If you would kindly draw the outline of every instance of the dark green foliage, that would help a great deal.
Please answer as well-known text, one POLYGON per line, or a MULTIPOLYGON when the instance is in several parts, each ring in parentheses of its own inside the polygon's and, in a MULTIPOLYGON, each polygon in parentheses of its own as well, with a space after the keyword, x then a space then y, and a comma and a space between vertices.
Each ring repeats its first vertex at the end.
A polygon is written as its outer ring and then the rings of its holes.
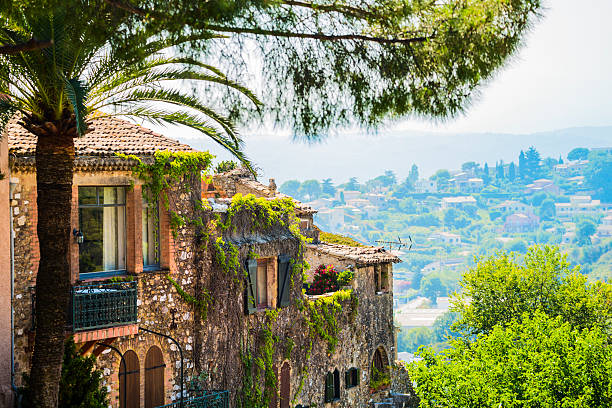
POLYGON ((576 230, 576 241, 580 246, 591 245, 591 236, 595 234, 596 230, 596 225, 592 221, 588 220, 583 220, 578 223, 576 230))
POLYGON ((485 163, 483 170, 483 182, 485 186, 489 184, 491 180, 491 179, 489 171, 488 163, 485 163))
POLYGON ((465 273, 460 284, 463 290, 454 304, 453 310, 461 314, 459 327, 471 334, 489 333, 495 325, 507 324, 527 313, 531 315, 538 310, 554 318, 559 316, 577 329, 597 327, 610 334, 612 322, 612 286, 601 282, 587 283, 587 278, 576 270, 572 269, 565 256, 561 254, 558 248, 545 246, 541 247, 530 247, 526 255, 519 257, 501 253, 479 260, 476 266, 465 273))
POLYGON ((239 166, 238 165, 235 161, 228 160, 230 161, 222 161, 218 163, 215 167, 214 171, 217 175, 218 174, 224 173, 235 169, 239 166))
POLYGON ((418 168, 416 164, 413 164, 410 171, 408 176, 408 180, 414 185, 419 178, 419 173, 418 168))
POLYGON ((351 191, 355 191, 359 190, 359 184, 356 177, 351 177, 348 182, 348 183, 345 184, 345 189, 351 191))
POLYGON ((321 186, 318 180, 305 180, 301 185, 299 191, 300 197, 304 198, 308 198, 309 200, 313 200, 318 198, 321 194, 321 186))
POLYGON ((525 154, 525 176, 530 179, 533 180, 537 179, 541 177, 541 163, 540 165, 541 158, 539 153, 532 145, 525 154))
POLYGON ((509 166, 508 173, 508 178, 511 182, 515 180, 516 178, 516 168, 514 162, 511 162, 509 166))
POLYGON ((330 196, 334 196, 336 192, 336 189, 333 184, 331 178, 327 178, 322 181, 321 187, 322 193, 330 196))
POLYGON ((555 209, 554 202, 551 198, 546 198, 546 199, 542 201, 540 206, 538 210, 538 213, 542 221, 543 220, 551 220, 554 218, 556 210, 555 209))
MULTIPOLYGON (((65 342, 63 361, 60 382, 59 399, 58 408, 106 408, 108 404, 106 387, 102 385, 102 371, 95 368, 95 356, 84 357, 79 354, 72 337, 65 342)), ((26 387, 23 392, 22 407, 30 407, 31 403, 29 395, 29 389, 26 387)), ((26 383, 29 381, 26 376, 26 383)))
POLYGON ((466 227, 470 224, 470 220, 466 217, 466 213, 460 210, 454 208, 450 208, 445 211, 444 218, 444 225, 452 227, 458 229, 466 227))
MULTIPOLYGON (((572 161, 579 160, 586 160, 588 157, 589 153, 589 149, 587 148, 574 148, 568 153, 567 158, 567 159, 572 161)), ((560 159, 560 165, 562 162, 561 157, 560 159)))
POLYGON ((289 180, 285 182, 280 186, 279 191, 284 194, 295 198, 299 198, 299 192, 301 184, 299 181, 295 180, 289 180))
POLYGON ((407 221, 407 225, 421 226, 426 227, 436 226, 440 226, 440 218, 433 214, 422 214, 413 217, 407 221))
POLYGON ((609 176, 612 174, 612 155, 608 152, 601 152, 598 151, 589 153, 589 163, 586 169, 585 174, 586 181, 593 187, 597 193, 596 196, 606 202, 612 201, 612 177, 609 176))

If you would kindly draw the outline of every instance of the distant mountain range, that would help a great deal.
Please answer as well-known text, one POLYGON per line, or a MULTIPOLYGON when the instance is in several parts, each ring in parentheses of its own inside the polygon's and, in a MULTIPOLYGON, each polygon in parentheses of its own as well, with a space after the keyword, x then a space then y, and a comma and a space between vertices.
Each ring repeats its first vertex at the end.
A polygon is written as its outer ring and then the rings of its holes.
MULTIPOLYGON (((466 161, 487 162, 492 167, 501 158, 504 162, 517 161, 520 150, 533 146, 545 157, 564 158, 570 150, 576 147, 612 147, 612 126, 571 128, 531 134, 466 133, 460 134, 409 131, 405 132, 391 131, 369 136, 357 133, 334 136, 318 144, 293 143, 288 136, 249 136, 243 132, 246 143, 246 152, 261 170, 260 180, 266 182, 269 177, 275 178, 278 185, 289 179, 317 179, 332 178, 335 184, 342 183, 355 176, 362 182, 381 174, 386 170, 394 170, 400 180, 406 177, 413 163, 418 165, 421 176, 429 176, 439 169, 457 169, 466 161)), ((221 154, 218 147, 203 139, 183 138, 178 135, 173 135, 199 149, 207 149, 224 159, 230 158, 227 154, 221 154)))

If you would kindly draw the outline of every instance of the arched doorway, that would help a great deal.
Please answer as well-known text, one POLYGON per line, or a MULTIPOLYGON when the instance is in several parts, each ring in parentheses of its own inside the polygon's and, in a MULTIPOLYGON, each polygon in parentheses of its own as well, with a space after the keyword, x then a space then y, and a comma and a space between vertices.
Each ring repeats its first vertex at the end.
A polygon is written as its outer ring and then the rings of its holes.
POLYGON ((376 350, 374 354, 371 366, 370 381, 370 388, 374 391, 385 389, 390 385, 390 372, 388 355, 384 347, 380 346, 376 350))
POLYGON ((165 365, 163 359, 163 355, 160 349, 156 346, 152 346, 148 351, 146 356, 145 363, 145 408, 152 408, 164 405, 165 401, 164 394, 164 375, 165 365))
MULTIPOLYGON (((269 403, 268 408, 277 408, 278 406, 278 387, 277 387, 272 390, 273 394, 271 395, 269 403)), ((276 364, 273 365, 274 378, 278 378, 278 369, 276 364)))
POLYGON ((137 354, 132 350, 128 350, 124 354, 125 367, 122 360, 120 364, 119 373, 119 399, 121 408, 140 408, 140 377, 139 360, 137 354))
POLYGON ((280 408, 290 408, 290 401, 291 397, 290 392, 290 372, 291 370, 290 365, 287 361, 281 366, 280 383, 280 408))

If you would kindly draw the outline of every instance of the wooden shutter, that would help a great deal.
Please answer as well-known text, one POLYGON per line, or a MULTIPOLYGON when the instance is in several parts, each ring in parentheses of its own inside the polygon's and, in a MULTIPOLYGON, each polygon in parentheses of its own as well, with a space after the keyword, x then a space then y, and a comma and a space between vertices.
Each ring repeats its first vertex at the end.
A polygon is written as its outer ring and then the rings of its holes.
POLYGON ((284 307, 289 306, 290 302, 290 293, 291 285, 290 281, 291 277, 291 261, 290 257, 284 255, 278 256, 278 296, 277 307, 284 307))
POLYGON ((327 402, 332 402, 334 397, 334 387, 333 374, 330 372, 328 372, 325 379, 325 398, 324 400, 327 404, 327 402))
POLYGON ((289 363, 285 362, 281 367, 280 380, 280 408, 289 408, 290 406, 291 393, 290 376, 291 369, 289 363))
POLYGON ((340 397, 340 374, 338 369, 337 368, 334 372, 333 377, 333 382, 334 388, 333 386, 334 394, 333 392, 334 399, 339 399, 340 397))
POLYGON ((353 370, 354 380, 353 384, 356 386, 358 386, 360 383, 360 369, 358 368, 354 368, 353 370))
POLYGON ((164 372, 165 366, 161 350, 156 346, 152 346, 148 351, 145 360, 145 408, 153 408, 161 406, 165 404, 164 391, 164 372))
POLYGON ((353 370, 352 368, 345 371, 345 388, 351 388, 352 384, 351 377, 352 379, 352 370, 353 370))
POLYGON ((124 355, 125 366, 121 361, 119 371, 119 386, 120 390, 119 401, 121 408, 140 408, 140 381, 139 360, 137 354, 132 350, 128 350, 124 355))
POLYGON ((245 298, 246 312, 249 314, 256 312, 257 308, 257 259, 247 259, 247 282, 245 294, 245 298))

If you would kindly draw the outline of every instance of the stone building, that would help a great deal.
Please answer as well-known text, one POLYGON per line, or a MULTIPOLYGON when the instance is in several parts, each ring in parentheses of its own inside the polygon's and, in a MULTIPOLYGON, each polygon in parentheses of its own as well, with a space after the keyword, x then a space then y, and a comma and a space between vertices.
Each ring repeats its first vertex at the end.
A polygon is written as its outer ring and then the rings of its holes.
MULTIPOLYGON (((392 264, 399 259, 380 248, 343 246, 319 242, 313 223, 314 210, 276 192, 275 184, 263 185, 242 168, 202 181, 199 174, 186 175, 166 192, 169 206, 143 199, 144 183, 133 174, 134 161, 115 156, 115 152, 139 156, 145 164, 155 161, 155 151, 165 150, 181 154, 195 152, 190 147, 141 127, 118 119, 93 118, 89 134, 77 140, 72 217, 74 230, 70 256, 72 288, 67 336, 72 336, 82 355, 95 354, 112 407, 155 407, 177 403, 182 395, 190 402, 208 400, 212 406, 273 407, 364 407, 387 396, 390 384, 390 368, 396 355, 392 305, 392 264), (318 264, 333 265, 339 270, 351 270, 355 273, 349 288, 312 297, 304 292, 318 264)), ((0 171, 7 176, 0 183, 0 214, 0 226, 9 240, 0 246, 0 337, 0 392, 10 396, 12 386, 21 387, 23 374, 28 372, 35 335, 33 290, 37 274, 38 248, 36 233, 36 176, 34 172, 35 138, 14 122, 9 124, 0 151, 0 171)))

